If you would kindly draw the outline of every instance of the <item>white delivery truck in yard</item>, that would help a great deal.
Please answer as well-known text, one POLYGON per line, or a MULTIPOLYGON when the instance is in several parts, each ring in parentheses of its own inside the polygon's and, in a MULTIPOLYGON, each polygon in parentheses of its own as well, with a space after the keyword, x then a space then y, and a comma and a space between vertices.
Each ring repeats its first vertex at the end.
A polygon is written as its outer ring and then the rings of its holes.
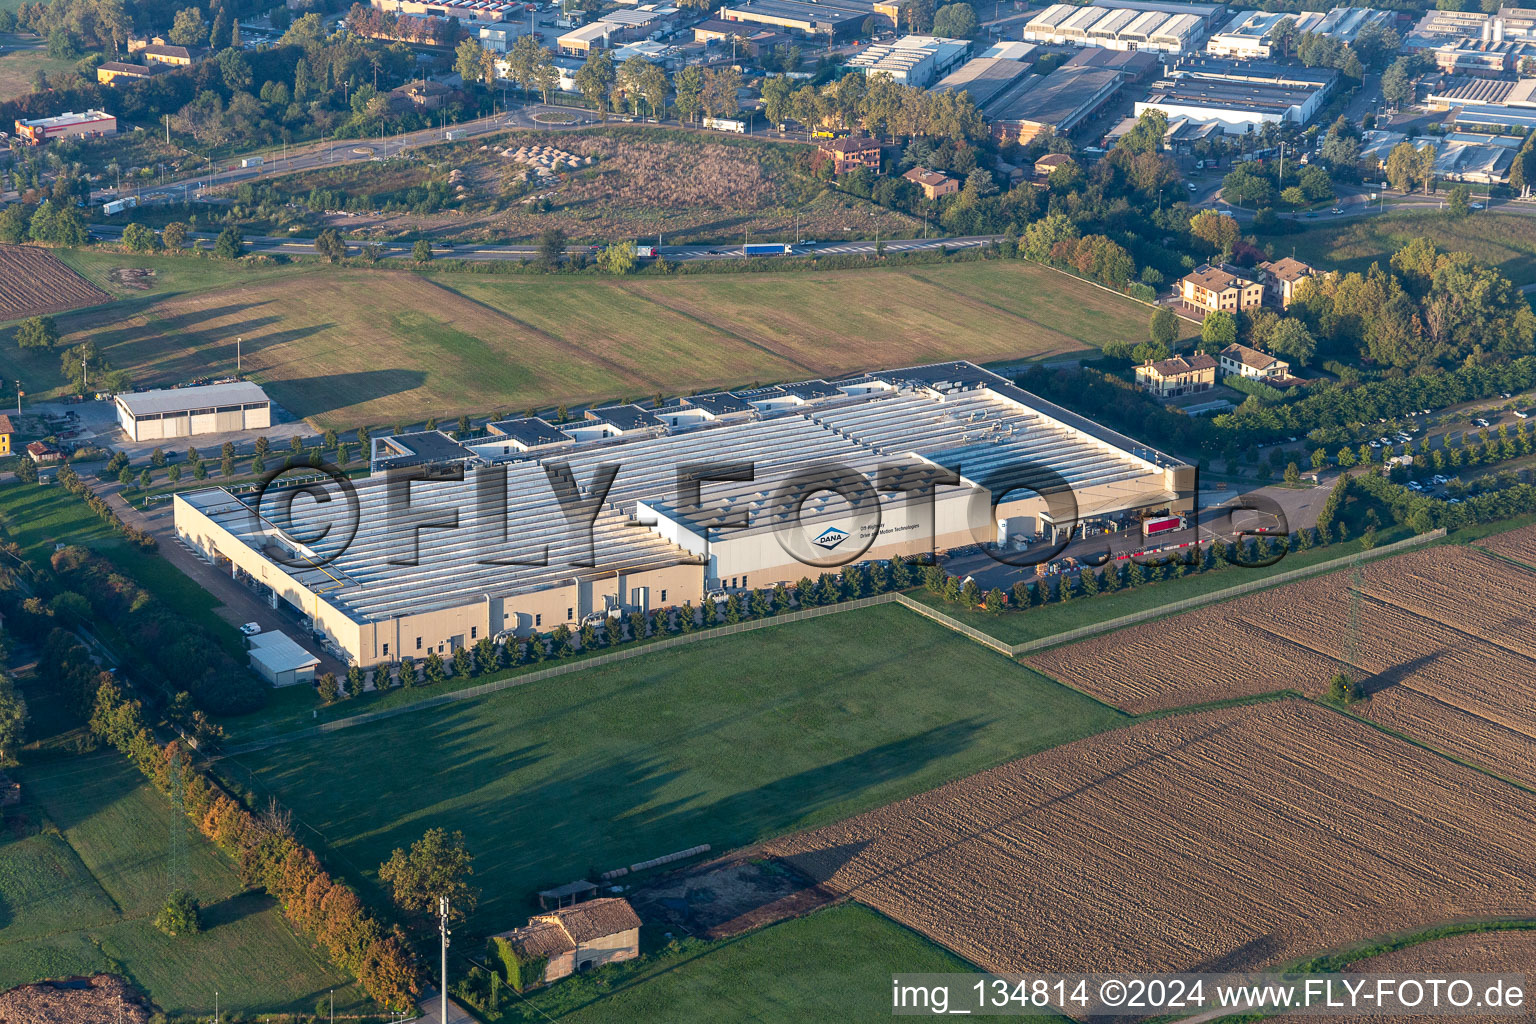
POLYGON ((102 209, 104 215, 109 216, 137 206, 138 202, 138 196, 128 196, 116 200, 110 201, 104 204, 102 209))
POLYGON ((641 258, 655 258, 658 254, 658 247, 651 245, 640 245, 636 244, 636 255, 641 258))

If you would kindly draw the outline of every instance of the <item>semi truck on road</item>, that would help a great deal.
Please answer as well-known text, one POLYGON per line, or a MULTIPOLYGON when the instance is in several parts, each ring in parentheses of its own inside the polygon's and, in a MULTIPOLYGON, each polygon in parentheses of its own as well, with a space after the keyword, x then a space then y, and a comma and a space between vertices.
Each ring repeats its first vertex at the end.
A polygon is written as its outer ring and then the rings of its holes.
POLYGON ((1175 515, 1149 518, 1143 521, 1143 537, 1148 538, 1162 534, 1176 532, 1185 528, 1186 524, 1184 517, 1175 515))

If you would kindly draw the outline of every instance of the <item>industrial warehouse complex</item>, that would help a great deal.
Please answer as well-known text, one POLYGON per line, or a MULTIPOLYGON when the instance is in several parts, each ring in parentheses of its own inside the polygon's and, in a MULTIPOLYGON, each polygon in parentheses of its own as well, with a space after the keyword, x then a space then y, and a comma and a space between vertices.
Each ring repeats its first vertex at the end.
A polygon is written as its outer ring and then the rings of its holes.
POLYGON ((590 411, 573 425, 524 418, 495 424, 489 437, 462 445, 437 432, 375 439, 375 474, 357 483, 355 523, 342 502, 317 503, 244 500, 219 487, 175 496, 177 536, 231 574, 245 574, 294 607, 348 660, 366 666, 474 644, 480 638, 543 631, 598 615, 695 603, 708 593, 770 587, 846 563, 1060 534, 1085 517, 1146 508, 1186 510, 1193 499, 1194 469, 1035 396, 970 363, 944 363, 823 381, 693 396, 651 411, 628 405, 590 411))
POLYGON ((244 381, 230 381, 211 385, 118 394, 115 400, 118 423, 129 439, 136 441, 171 439, 196 435, 265 428, 272 425, 270 400, 259 385, 244 381))

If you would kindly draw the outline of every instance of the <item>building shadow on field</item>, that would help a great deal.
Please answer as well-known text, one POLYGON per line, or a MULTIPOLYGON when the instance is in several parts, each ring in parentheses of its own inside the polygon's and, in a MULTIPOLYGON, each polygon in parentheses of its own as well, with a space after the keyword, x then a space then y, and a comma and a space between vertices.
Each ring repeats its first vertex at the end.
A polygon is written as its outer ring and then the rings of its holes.
MULTIPOLYGON (((284 407, 303 418, 317 416, 416 390, 425 386, 427 374, 421 370, 403 369, 371 370, 310 377, 297 377, 272 381, 265 385, 278 399, 284 407)), ((422 416, 405 417, 420 422, 422 416)))

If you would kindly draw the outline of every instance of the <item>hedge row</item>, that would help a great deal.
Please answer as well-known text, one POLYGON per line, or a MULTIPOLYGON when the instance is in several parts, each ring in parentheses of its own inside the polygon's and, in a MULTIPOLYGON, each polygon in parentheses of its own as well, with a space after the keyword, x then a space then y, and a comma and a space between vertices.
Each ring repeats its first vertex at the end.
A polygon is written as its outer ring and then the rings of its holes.
POLYGON ((128 524, 100 497, 91 492, 72 467, 66 464, 60 467, 57 474, 57 480, 69 492, 82 498, 95 513, 131 542, 146 550, 154 550, 157 546, 157 541, 152 535, 128 524))
POLYGON ((203 833, 236 861, 245 883, 259 886, 281 903, 290 922, 325 948, 333 964, 355 977, 370 997, 386 1009, 405 1010, 414 1005, 418 971, 399 926, 389 931, 368 912, 355 892, 326 873, 314 853, 296 841, 279 818, 254 816, 202 772, 188 765, 187 751, 176 740, 160 747, 144 721, 140 701, 127 699, 116 678, 103 674, 90 724, 93 733, 122 752, 162 793, 171 794, 174 781, 180 780, 185 811, 203 833))

